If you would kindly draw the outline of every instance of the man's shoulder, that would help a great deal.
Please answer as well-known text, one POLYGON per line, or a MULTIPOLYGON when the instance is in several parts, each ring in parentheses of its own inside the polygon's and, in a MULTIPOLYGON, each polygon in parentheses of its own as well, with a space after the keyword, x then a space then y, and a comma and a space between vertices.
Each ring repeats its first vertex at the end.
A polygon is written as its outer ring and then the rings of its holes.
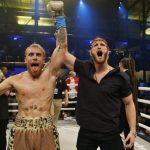
POLYGON ((25 71, 23 72, 22 72, 18 74, 13 75, 8 78, 11 80, 17 80, 21 79, 26 76, 27 76, 27 72, 25 71))
POLYGON ((125 72, 118 72, 117 75, 121 77, 119 78, 123 78, 121 79, 125 80, 129 81, 130 79, 129 75, 125 72))
POLYGON ((70 80, 70 78, 68 76, 65 80, 65 82, 69 82, 70 80))
POLYGON ((76 61, 74 62, 84 64, 90 64, 92 62, 88 60, 84 60, 76 59, 76 61))
POLYGON ((92 61, 88 60, 77 60, 75 64, 76 64, 76 68, 77 66, 81 71, 86 70, 88 70, 93 69, 94 65, 92 61))

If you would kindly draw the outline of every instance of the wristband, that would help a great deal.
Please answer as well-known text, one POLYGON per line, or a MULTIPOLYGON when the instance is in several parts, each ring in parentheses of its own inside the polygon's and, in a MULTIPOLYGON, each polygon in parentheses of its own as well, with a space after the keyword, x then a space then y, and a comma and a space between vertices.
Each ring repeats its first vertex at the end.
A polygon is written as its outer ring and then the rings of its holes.
POLYGON ((56 29, 58 29, 62 27, 66 28, 65 16, 64 18, 64 16, 59 16, 57 17, 56 18, 56 29))
POLYGON ((135 138, 137 135, 137 133, 132 131, 128 132, 134 135, 135 138))

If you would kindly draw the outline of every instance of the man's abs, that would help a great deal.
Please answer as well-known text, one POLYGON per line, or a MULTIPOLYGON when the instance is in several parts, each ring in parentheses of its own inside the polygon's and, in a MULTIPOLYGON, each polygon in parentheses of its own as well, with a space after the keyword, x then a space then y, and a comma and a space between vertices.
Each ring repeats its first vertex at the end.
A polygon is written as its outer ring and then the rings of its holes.
POLYGON ((30 105, 22 107, 19 107, 18 114, 19 116, 26 117, 30 117, 28 118, 33 117, 48 116, 46 115, 50 114, 50 104, 46 105, 48 106, 44 106, 33 104, 35 105, 30 105))

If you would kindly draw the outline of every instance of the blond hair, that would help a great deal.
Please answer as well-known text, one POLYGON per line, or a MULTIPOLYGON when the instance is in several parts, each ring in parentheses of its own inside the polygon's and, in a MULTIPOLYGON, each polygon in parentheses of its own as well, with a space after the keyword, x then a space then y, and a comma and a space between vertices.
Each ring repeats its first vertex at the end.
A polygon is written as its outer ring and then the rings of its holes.
POLYGON ((45 52, 46 53, 44 48, 39 44, 35 43, 32 44, 26 48, 25 52, 25 56, 26 56, 28 49, 32 48, 36 48, 40 49, 43 53, 44 57, 45 56, 45 52))

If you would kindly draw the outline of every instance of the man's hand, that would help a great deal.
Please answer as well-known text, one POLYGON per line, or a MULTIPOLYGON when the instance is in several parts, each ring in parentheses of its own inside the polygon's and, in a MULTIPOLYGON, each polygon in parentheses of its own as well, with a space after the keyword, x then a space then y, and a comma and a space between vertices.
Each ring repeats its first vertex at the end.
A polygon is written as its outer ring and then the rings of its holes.
POLYGON ((69 103, 69 101, 68 100, 64 100, 64 106, 67 107, 69 103))
POLYGON ((60 44, 65 43, 67 42, 67 38, 66 23, 64 15, 64 5, 63 1, 57 1, 51 0, 47 5, 47 9, 49 13, 52 18, 52 20, 53 20, 56 27, 55 38, 56 36, 56 45, 60 44))
POLYGON ((134 134, 131 132, 130 132, 125 140, 125 148, 128 148, 126 149, 131 148, 132 148, 134 144, 135 140, 135 134, 134 134))
POLYGON ((53 0, 49 1, 49 3, 47 5, 47 10, 50 16, 50 17, 55 18, 58 16, 64 16, 64 5, 63 1, 54 1, 53 0))

